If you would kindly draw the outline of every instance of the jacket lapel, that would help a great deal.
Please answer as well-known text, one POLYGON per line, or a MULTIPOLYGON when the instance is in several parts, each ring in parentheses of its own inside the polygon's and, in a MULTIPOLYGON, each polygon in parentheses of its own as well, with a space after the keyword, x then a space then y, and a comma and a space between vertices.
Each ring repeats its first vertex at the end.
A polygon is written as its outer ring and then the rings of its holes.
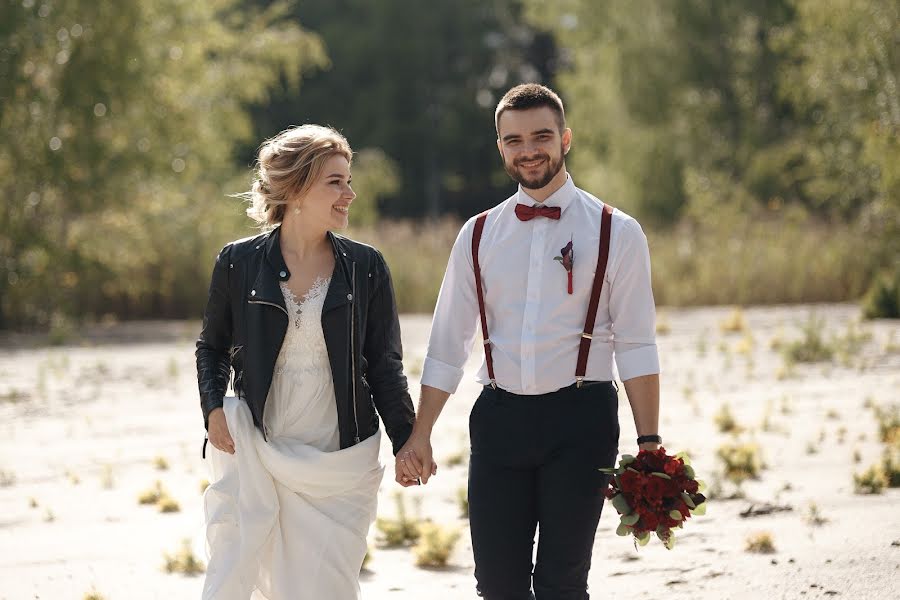
POLYGON ((347 255, 346 250, 338 237, 337 237, 329 231, 328 236, 332 244, 335 258, 335 265, 330 285, 324 301, 323 310, 323 314, 340 306, 348 304, 351 300, 350 296, 351 292, 349 259, 347 255))
POLYGON ((280 249, 279 239, 280 235, 280 227, 273 230, 265 242, 266 247, 265 259, 261 261, 257 276, 247 298, 247 302, 260 302, 268 304, 273 304, 280 308, 287 314, 286 304, 279 284, 281 271, 286 274, 285 279, 289 276, 280 249))

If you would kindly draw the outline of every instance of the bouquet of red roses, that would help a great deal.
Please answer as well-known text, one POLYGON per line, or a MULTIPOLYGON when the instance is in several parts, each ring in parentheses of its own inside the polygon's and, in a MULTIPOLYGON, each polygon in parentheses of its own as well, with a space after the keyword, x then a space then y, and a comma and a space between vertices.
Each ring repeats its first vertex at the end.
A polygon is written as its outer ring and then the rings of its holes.
POLYGON ((682 525, 692 514, 699 515, 705 514, 706 498, 699 492, 704 483, 696 479, 688 457, 683 453, 673 456, 667 455, 664 447, 654 451, 641 450, 637 456, 623 455, 617 467, 599 470, 613 475, 605 494, 622 518, 616 532, 620 536, 634 535, 635 545, 646 545, 654 532, 669 550, 673 547, 675 540, 673 529, 682 525))

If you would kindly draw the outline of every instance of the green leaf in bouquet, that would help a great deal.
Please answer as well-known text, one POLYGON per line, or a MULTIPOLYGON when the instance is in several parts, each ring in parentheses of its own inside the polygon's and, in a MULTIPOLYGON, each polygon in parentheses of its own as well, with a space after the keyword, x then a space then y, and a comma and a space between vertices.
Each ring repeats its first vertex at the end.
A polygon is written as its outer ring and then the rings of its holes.
POLYGON ((679 521, 683 519, 681 512, 677 510, 672 510, 668 513, 670 518, 674 520, 679 521))
POLYGON ((617 528, 615 533, 619 536, 625 536, 629 535, 630 532, 631 534, 631 529, 627 526, 623 524, 620 524, 617 528))
POLYGON ((694 479, 695 475, 695 472, 691 466, 687 464, 685 464, 684 468, 685 476, 689 479, 694 479))
POLYGON ((620 460, 620 467, 623 467, 635 461, 635 456, 627 454, 623 454, 620 460))
POLYGON ((696 505, 691 498, 690 495, 685 492, 681 492, 681 496, 686 505, 691 509, 697 508, 696 507, 696 505))
POLYGON ((598 468, 597 470, 602 473, 608 474, 612 474, 614 475, 619 473, 621 469, 614 467, 611 467, 607 468, 598 468))
POLYGON ((704 492, 707 490, 707 486, 704 480, 697 480, 698 486, 698 491, 700 492, 704 492))
POLYGON ((663 540, 665 547, 669 550, 673 550, 675 543, 675 537, 674 533, 670 532, 667 538, 663 540))
POLYGON ((611 501, 614 507, 620 514, 625 515, 631 514, 632 508, 628 504, 623 494, 618 494, 613 497, 611 501))
POLYGON ((706 514, 707 503, 704 502, 696 506, 697 507, 691 510, 693 515, 702 516, 706 514))
POLYGON ((636 542, 641 546, 645 546, 650 541, 651 536, 649 532, 645 532, 636 538, 636 542))
POLYGON ((655 476, 669 480, 673 479, 668 475, 668 474, 660 472, 652 472, 651 474, 655 476))
POLYGON ((686 452, 680 452, 675 455, 675 458, 680 458, 686 466, 691 464, 690 458, 686 452))
POLYGON ((621 518, 621 523, 628 526, 634 526, 640 518, 640 515, 637 513, 632 513, 628 515, 623 515, 621 518))

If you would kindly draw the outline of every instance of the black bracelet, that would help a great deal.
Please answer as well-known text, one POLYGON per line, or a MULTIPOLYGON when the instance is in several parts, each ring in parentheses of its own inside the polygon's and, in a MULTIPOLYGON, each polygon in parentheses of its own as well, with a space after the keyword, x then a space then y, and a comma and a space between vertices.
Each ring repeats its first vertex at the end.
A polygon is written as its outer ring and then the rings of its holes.
POLYGON ((662 444, 662 437, 656 434, 650 435, 642 435, 637 438, 638 445, 645 443, 653 443, 662 444))

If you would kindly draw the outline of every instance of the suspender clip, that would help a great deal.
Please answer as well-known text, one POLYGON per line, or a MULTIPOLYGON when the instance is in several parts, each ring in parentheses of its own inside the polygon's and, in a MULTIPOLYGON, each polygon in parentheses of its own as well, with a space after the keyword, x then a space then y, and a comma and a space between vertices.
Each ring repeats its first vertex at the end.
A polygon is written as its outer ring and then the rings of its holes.
POLYGON ((491 386, 495 391, 497 388, 496 381, 493 379, 491 379, 491 386))
POLYGON ((583 384, 584 377, 582 376, 576 376, 576 386, 577 388, 581 388, 583 384))
POLYGON ((581 337, 585 339, 592 340, 593 336, 594 335, 584 332, 581 335, 581 337))

